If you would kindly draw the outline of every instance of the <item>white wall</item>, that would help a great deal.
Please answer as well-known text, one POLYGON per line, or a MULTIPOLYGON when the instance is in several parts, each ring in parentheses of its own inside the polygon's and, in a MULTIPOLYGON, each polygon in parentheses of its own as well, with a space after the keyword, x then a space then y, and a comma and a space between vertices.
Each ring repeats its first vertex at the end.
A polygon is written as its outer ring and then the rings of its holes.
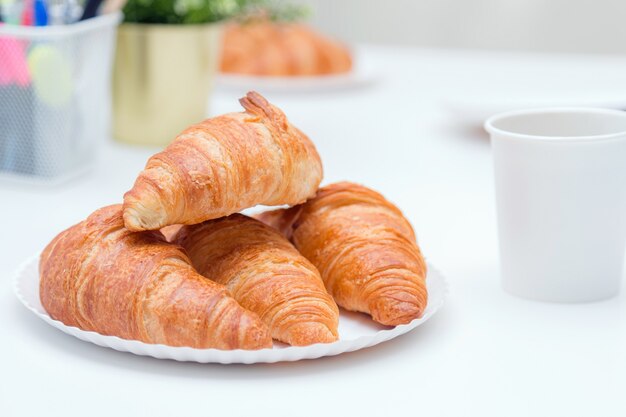
POLYGON ((514 49, 520 50, 607 53, 626 53, 626 0, 302 0, 302 3, 309 4, 314 12, 311 23, 328 33, 349 41, 405 44, 425 46, 463 48, 514 49))

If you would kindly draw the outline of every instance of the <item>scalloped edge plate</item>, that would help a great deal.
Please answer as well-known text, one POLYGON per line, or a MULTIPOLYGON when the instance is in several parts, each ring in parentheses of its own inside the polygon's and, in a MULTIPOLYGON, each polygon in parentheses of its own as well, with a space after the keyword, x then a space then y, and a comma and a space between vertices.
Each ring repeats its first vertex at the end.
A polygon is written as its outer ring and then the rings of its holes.
POLYGON ((423 317, 407 324, 394 327, 383 326, 373 322, 367 315, 341 310, 339 327, 340 341, 328 344, 318 344, 302 347, 294 347, 281 344, 277 344, 272 348, 253 351, 241 350, 197 349, 188 347, 173 347, 160 344, 151 344, 82 330, 76 327, 68 326, 59 321, 52 319, 42 307, 39 296, 39 275, 38 268, 39 254, 25 261, 17 270, 14 277, 14 289, 18 298, 30 311, 50 325, 81 340, 112 349, 155 358, 204 363, 219 363, 223 364, 240 363, 244 364, 263 363, 272 363, 284 361, 296 361, 304 359, 314 359, 359 350, 385 342, 408 332, 425 322, 443 305, 447 290, 445 278, 432 266, 428 264, 427 286, 429 294, 429 301, 423 317))

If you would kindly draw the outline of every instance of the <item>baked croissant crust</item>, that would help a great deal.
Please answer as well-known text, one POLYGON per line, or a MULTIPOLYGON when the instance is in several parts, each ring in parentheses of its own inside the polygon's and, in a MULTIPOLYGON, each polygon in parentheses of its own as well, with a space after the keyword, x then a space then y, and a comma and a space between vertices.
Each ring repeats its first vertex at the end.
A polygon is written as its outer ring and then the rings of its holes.
POLYGON ((239 349, 258 349, 272 346, 269 330, 256 314, 241 307, 228 293, 225 287, 209 280, 196 273, 180 246, 166 243, 159 232, 131 233, 123 227, 121 204, 98 209, 84 221, 60 233, 45 249, 40 260, 40 297, 43 306, 52 318, 81 329, 151 343, 200 348, 239 349))
POLYGON ((244 307, 258 314, 269 327, 273 338, 282 342, 298 346, 337 341, 338 307, 326 290, 318 270, 305 258, 276 230, 256 220, 241 214, 234 214, 228 217, 208 221, 197 225, 183 226, 175 240, 187 251, 194 267, 203 275, 226 286, 235 299, 244 307))
POLYGON ((132 188, 124 197, 124 221, 127 228, 132 231, 155 230, 171 224, 195 224, 207 220, 225 216, 259 204, 270 205, 292 205, 300 203, 313 196, 322 178, 322 166, 318 153, 309 138, 288 122, 283 112, 257 93, 251 92, 239 101, 246 111, 239 113, 232 113, 206 120, 185 130, 163 151, 151 157, 132 188))
POLYGON ((320 34, 307 26, 301 24, 279 23, 263 20, 240 24, 234 23, 226 26, 224 35, 221 68, 221 72, 249 75, 274 76, 308 76, 347 73, 352 69, 352 61, 350 52, 345 46, 320 34))
POLYGON ((351 310, 370 314, 375 321, 387 325, 405 324, 421 316, 427 304, 426 265, 416 241, 412 227, 400 210, 375 191, 353 183, 343 182, 321 188, 315 197, 302 205, 286 209, 263 213, 257 218, 277 228, 294 243, 295 247, 318 268, 328 290, 339 306, 351 310))

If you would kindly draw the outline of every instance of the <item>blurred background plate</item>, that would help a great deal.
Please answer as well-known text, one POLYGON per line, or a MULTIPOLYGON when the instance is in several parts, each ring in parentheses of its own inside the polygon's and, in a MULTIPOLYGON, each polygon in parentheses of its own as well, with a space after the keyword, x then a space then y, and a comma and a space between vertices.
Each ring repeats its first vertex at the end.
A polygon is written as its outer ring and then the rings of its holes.
POLYGON ((316 76, 301 76, 285 77, 263 76, 250 76, 226 74, 220 74, 216 76, 215 85, 215 89, 219 91, 247 91, 252 90, 261 91, 267 94, 272 93, 302 93, 323 92, 341 90, 349 90, 363 88, 367 87, 375 83, 379 79, 379 75, 372 70, 355 68, 355 70, 347 74, 316 76))
POLYGON ((14 279, 14 289, 19 300, 32 312, 47 323, 76 338, 102 346, 143 356, 150 356, 155 358, 204 363, 220 363, 224 364, 239 363, 272 363, 284 361, 296 361, 304 359, 314 359, 364 349, 392 339, 410 331, 427 321, 443 304, 447 289, 444 277, 430 265, 427 280, 429 299, 428 305, 421 319, 417 319, 408 324, 391 327, 379 325, 363 314, 347 312, 341 309, 339 326, 340 340, 329 344, 318 344, 301 347, 294 347, 276 343, 274 348, 254 351, 240 350, 198 349, 187 347, 175 347, 157 344, 150 344, 134 340, 123 339, 115 336, 108 336, 66 325, 50 317, 41 304, 39 294, 39 275, 38 268, 39 254, 24 262, 18 270, 14 279))

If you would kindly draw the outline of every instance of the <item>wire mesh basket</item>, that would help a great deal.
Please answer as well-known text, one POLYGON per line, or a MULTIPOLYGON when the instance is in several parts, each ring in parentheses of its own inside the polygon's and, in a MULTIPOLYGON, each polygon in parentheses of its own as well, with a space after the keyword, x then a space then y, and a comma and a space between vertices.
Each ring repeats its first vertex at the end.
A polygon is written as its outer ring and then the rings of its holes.
POLYGON ((96 153, 96 147, 107 135, 110 126, 111 74, 116 29, 123 15, 118 13, 100 16, 67 26, 33 27, 2 25, 0 29, 0 178, 39 183, 56 183, 80 174, 90 167, 96 153))

